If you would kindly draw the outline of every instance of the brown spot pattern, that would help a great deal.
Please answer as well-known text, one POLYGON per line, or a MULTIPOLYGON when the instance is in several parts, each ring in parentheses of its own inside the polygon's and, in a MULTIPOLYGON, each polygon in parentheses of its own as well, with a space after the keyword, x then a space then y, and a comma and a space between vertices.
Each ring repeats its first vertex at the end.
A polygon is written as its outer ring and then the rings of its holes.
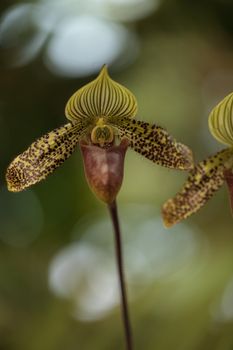
POLYGON ((180 192, 173 198, 168 200, 163 206, 162 213, 165 227, 169 227, 190 216, 202 207, 224 183, 224 172, 233 166, 233 150, 228 148, 221 151, 196 165, 194 169, 190 173, 188 178, 180 192))
POLYGON ((80 138, 84 137, 91 142, 102 147, 108 147, 113 144, 116 136, 122 139, 127 139, 131 148, 142 155, 156 163, 170 168, 185 169, 191 169, 193 166, 192 154, 188 147, 178 142, 173 138, 161 127, 132 119, 137 114, 137 102, 135 97, 128 89, 112 80, 108 74, 107 68, 105 65, 99 74, 97 78, 74 93, 68 101, 65 110, 66 117, 72 122, 46 134, 33 143, 28 149, 17 157, 10 165, 7 170, 6 177, 8 189, 15 192, 20 191, 46 178, 51 173, 71 155, 80 138))
POLYGON ((9 166, 6 173, 6 179, 8 188, 10 191, 17 192, 22 190, 44 179, 68 158, 73 152, 80 138, 84 131, 84 126, 80 128, 80 124, 75 124, 69 123, 48 133, 38 139, 24 152, 15 158, 9 166))
POLYGON ((134 150, 150 160, 160 165, 171 168, 180 169, 189 169, 193 168, 193 159, 191 150, 186 146, 178 142, 171 136, 170 136, 166 130, 156 125, 150 125, 149 123, 140 121, 133 119, 123 119, 109 118, 109 122, 117 128, 121 138, 126 137, 130 143, 130 147, 134 149, 134 150))

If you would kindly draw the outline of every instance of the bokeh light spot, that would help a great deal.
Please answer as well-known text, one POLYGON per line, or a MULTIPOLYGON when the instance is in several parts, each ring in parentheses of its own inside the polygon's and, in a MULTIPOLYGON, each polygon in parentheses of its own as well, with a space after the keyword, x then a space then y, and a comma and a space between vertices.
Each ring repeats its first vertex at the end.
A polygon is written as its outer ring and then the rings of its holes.
MULTIPOLYGON (((67 19, 60 24, 55 32, 48 45, 45 58, 45 61, 50 70, 58 74, 72 77, 79 76, 85 76, 94 73, 100 69, 103 64, 111 64, 127 52, 127 44, 130 40, 130 32, 124 26, 93 17, 89 16, 80 16, 67 19)), ((135 53, 132 49, 131 51, 135 57, 135 53)))
MULTIPOLYGON (((119 296, 117 276, 115 261, 113 233, 109 217, 92 213, 78 222, 73 231, 73 236, 83 237, 64 249, 55 256, 50 265, 49 274, 49 284, 51 289, 55 294, 72 300, 74 304, 74 316, 79 319, 89 321, 104 317, 108 313, 119 303, 119 296)), ((160 218, 151 205, 124 205, 121 210, 121 220, 127 281, 129 286, 131 299, 138 298, 155 280, 172 275, 187 265, 197 253, 200 239, 196 229, 191 228, 183 224, 169 232, 162 225, 160 218)))

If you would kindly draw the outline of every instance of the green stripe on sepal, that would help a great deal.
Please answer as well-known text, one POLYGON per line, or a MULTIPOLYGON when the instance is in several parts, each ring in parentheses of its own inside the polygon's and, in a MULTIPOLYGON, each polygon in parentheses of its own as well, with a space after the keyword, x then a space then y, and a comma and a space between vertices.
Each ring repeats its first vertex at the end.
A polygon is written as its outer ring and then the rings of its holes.
POLYGON ((209 116, 209 127, 210 131, 215 138, 220 142, 224 144, 232 147, 233 145, 233 93, 231 93, 222 100, 211 112, 209 116))
POLYGON ((75 92, 68 101, 65 110, 66 117, 70 120, 77 120, 85 118, 89 118, 91 120, 95 120, 95 118, 100 118, 105 117, 107 121, 109 116, 131 118, 135 116, 137 112, 137 101, 133 94, 126 88, 111 79, 108 74, 107 67, 104 66, 97 78, 75 92))

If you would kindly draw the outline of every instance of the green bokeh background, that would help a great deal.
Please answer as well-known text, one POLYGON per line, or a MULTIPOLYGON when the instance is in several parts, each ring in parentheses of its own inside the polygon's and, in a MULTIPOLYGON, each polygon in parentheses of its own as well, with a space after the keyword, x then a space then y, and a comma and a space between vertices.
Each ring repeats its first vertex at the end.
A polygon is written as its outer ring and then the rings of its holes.
MULTIPOLYGON (((194 1, 174 0, 164 0, 155 13, 134 24, 140 39, 140 55, 128 68, 117 72, 113 70, 112 77, 133 91, 138 100, 140 119, 156 123, 167 128, 176 138, 192 148, 197 161, 217 151, 220 145, 211 138, 208 129, 208 112, 224 96, 233 90, 233 5, 231 0, 194 1)), ((48 179, 33 188, 43 212, 43 226, 38 235, 30 244, 14 245, 0 239, 0 350, 25 350, 124 349, 119 308, 115 308, 104 318, 91 322, 83 322, 71 316, 72 302, 59 298, 52 293, 48 286, 48 267, 53 257, 74 239, 70 233, 76 222, 84 216, 97 212, 107 216, 103 204, 96 200, 88 188, 85 180, 79 150, 48 179)), ((186 221, 186 225, 197 233, 196 238, 200 248, 186 266, 161 279, 154 279, 139 297, 132 299, 130 305, 136 350, 233 350, 233 287, 227 303, 231 317, 218 317, 226 290, 233 277, 233 223, 228 202, 227 191, 224 187, 201 211, 186 221)), ((73 91, 94 77, 71 79, 55 76, 46 69, 40 56, 31 63, 21 68, 7 67, 8 51, 1 47, 0 88, 0 177, 1 191, 5 191, 5 170, 10 161, 39 136, 65 122, 64 106, 73 91)), ((125 166, 125 178, 118 200, 120 207, 128 203, 149 204, 158 211, 164 201, 177 192, 187 175, 183 173, 162 168, 153 164, 128 150, 125 166)), ((0 7, 1 13, 11 5, 21 1, 1 1, 0 7)), ((4 214, 6 222, 15 222, 10 206, 4 214)), ((17 197, 18 203, 23 205, 23 194, 8 194, 17 197)), ((4 199, 0 194, 0 208, 5 208, 4 199)))

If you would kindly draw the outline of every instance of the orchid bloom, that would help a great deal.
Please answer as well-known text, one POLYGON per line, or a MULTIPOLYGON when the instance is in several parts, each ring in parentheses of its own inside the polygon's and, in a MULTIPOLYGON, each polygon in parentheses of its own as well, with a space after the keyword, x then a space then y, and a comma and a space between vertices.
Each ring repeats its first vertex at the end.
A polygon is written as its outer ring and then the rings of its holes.
POLYGON ((202 207, 224 183, 226 181, 229 191, 232 209, 233 207, 233 93, 231 93, 222 100, 211 112, 209 116, 209 129, 212 134, 219 142, 228 146, 228 147, 201 162, 195 166, 181 190, 174 198, 168 200, 163 206, 162 210, 163 220, 166 227, 169 227, 188 217, 202 207))
POLYGON ((157 164, 171 168, 190 170, 193 166, 192 154, 188 147, 178 142, 173 138, 161 127, 134 119, 137 112, 137 104, 136 99, 130 91, 110 78, 106 67, 104 65, 97 78, 75 92, 68 101, 65 110, 65 114, 69 122, 37 139, 28 149, 14 159, 7 169, 6 176, 9 191, 18 192, 44 179, 65 161, 73 152, 77 145, 81 146, 84 161, 85 171, 90 187, 98 197, 107 203, 112 202, 121 185, 123 174, 123 165, 125 152, 128 146, 157 164))

